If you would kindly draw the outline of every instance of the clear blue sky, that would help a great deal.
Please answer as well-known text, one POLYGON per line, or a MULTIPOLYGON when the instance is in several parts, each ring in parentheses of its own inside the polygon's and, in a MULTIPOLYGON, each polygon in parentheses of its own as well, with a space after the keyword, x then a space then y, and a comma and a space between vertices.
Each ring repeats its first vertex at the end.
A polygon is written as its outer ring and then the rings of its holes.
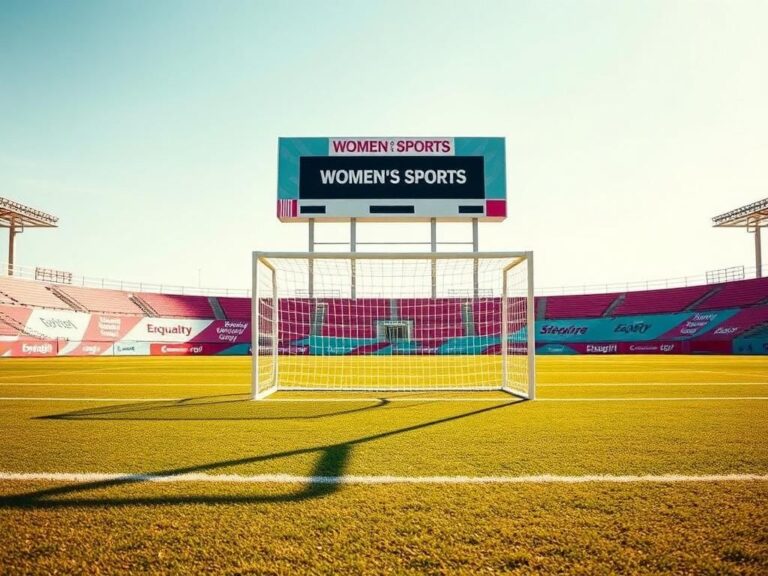
MULTIPOLYGON (((275 218, 277 136, 506 136, 509 194, 514 213, 505 223, 480 226, 483 249, 535 249, 539 286, 573 285, 702 274, 709 269, 753 262, 752 238, 744 232, 711 229, 710 216, 768 195, 768 1, 485 1, 479 2, 369 1, 134 1, 48 2, 0 0, 0 195, 58 214, 61 228, 25 232, 19 239, 18 264, 48 266, 91 276, 197 285, 199 268, 204 286, 247 287, 251 249, 306 249, 306 226, 281 224, 275 218)), ((391 236, 393 229, 361 228, 362 241, 391 236)), ((423 225, 396 232, 403 238, 428 239, 423 225)), ((440 234, 469 236, 469 227, 446 226, 440 234)), ((324 226, 321 239, 339 238, 343 230, 324 226)))

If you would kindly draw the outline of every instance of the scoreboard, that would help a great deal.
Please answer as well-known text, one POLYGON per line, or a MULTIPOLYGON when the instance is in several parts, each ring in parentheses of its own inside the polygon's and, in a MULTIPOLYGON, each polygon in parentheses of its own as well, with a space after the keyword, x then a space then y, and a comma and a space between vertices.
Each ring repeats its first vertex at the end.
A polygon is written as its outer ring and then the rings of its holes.
POLYGON ((342 221, 354 218, 363 221, 416 221, 437 218, 444 221, 473 219, 500 221, 506 217, 505 142, 503 138, 279 138, 277 215, 282 222, 302 222, 310 218, 329 221, 342 221))

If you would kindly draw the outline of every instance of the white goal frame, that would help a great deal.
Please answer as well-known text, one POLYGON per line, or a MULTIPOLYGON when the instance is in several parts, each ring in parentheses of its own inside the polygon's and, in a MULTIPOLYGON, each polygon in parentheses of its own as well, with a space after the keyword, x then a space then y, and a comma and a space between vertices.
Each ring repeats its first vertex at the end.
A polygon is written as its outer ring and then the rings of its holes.
MULTIPOLYGON (((345 259, 352 262, 352 277, 355 276, 355 260, 432 260, 433 284, 437 261, 454 259, 475 260, 475 293, 477 298, 477 261, 484 259, 508 259, 508 263, 500 270, 502 275, 500 353, 501 357, 500 379, 496 387, 462 388, 458 391, 472 390, 485 391, 490 389, 503 391, 527 400, 534 400, 536 396, 534 273, 533 251, 501 252, 418 252, 396 253, 346 252, 273 252, 253 251, 252 256, 251 331, 251 399, 260 400, 279 390, 374 392, 372 391, 420 391, 418 387, 410 386, 406 388, 386 387, 380 388, 342 387, 326 388, 318 387, 306 388, 280 385, 278 345, 279 333, 279 306, 275 305, 272 318, 266 320, 271 323, 271 368, 267 366, 270 380, 267 387, 263 387, 259 381, 260 355, 259 327, 262 320, 258 303, 260 298, 272 298, 274 303, 278 303, 278 271, 271 261, 275 259, 288 259, 307 260, 311 276, 315 260, 345 259), (509 272, 522 263, 526 263, 525 299, 527 392, 517 390, 509 385, 508 374, 509 339, 507 318, 509 294, 508 282, 509 272), (271 294, 267 294, 260 285, 259 274, 271 274, 271 294)), ((456 387, 428 387, 423 391, 457 391, 456 387)))

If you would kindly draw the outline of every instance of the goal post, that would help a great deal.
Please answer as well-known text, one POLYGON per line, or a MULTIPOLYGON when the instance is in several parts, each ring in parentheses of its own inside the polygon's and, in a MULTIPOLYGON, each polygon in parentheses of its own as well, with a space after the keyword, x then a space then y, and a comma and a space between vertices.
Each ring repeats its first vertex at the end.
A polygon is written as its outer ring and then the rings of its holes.
POLYGON ((533 252, 383 253, 256 252, 252 256, 252 399, 261 399, 278 390, 331 391, 470 391, 500 390, 528 399, 535 399, 535 353, 533 252))

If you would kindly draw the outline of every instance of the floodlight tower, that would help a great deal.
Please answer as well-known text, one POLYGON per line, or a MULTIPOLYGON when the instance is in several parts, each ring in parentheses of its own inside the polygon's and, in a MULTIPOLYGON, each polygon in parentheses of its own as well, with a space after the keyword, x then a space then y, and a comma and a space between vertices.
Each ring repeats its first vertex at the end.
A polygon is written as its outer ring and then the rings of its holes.
POLYGON ((15 237, 17 234, 23 232, 25 228, 50 228, 57 227, 58 218, 44 212, 16 202, 0 197, 0 228, 9 228, 9 240, 8 263, 7 273, 9 276, 13 275, 14 269, 15 237))
POLYGON ((756 275, 759 279, 762 275, 761 228, 768 227, 768 198, 741 207, 712 218, 714 227, 733 227, 746 228, 748 232, 754 233, 755 237, 755 251, 756 275))

